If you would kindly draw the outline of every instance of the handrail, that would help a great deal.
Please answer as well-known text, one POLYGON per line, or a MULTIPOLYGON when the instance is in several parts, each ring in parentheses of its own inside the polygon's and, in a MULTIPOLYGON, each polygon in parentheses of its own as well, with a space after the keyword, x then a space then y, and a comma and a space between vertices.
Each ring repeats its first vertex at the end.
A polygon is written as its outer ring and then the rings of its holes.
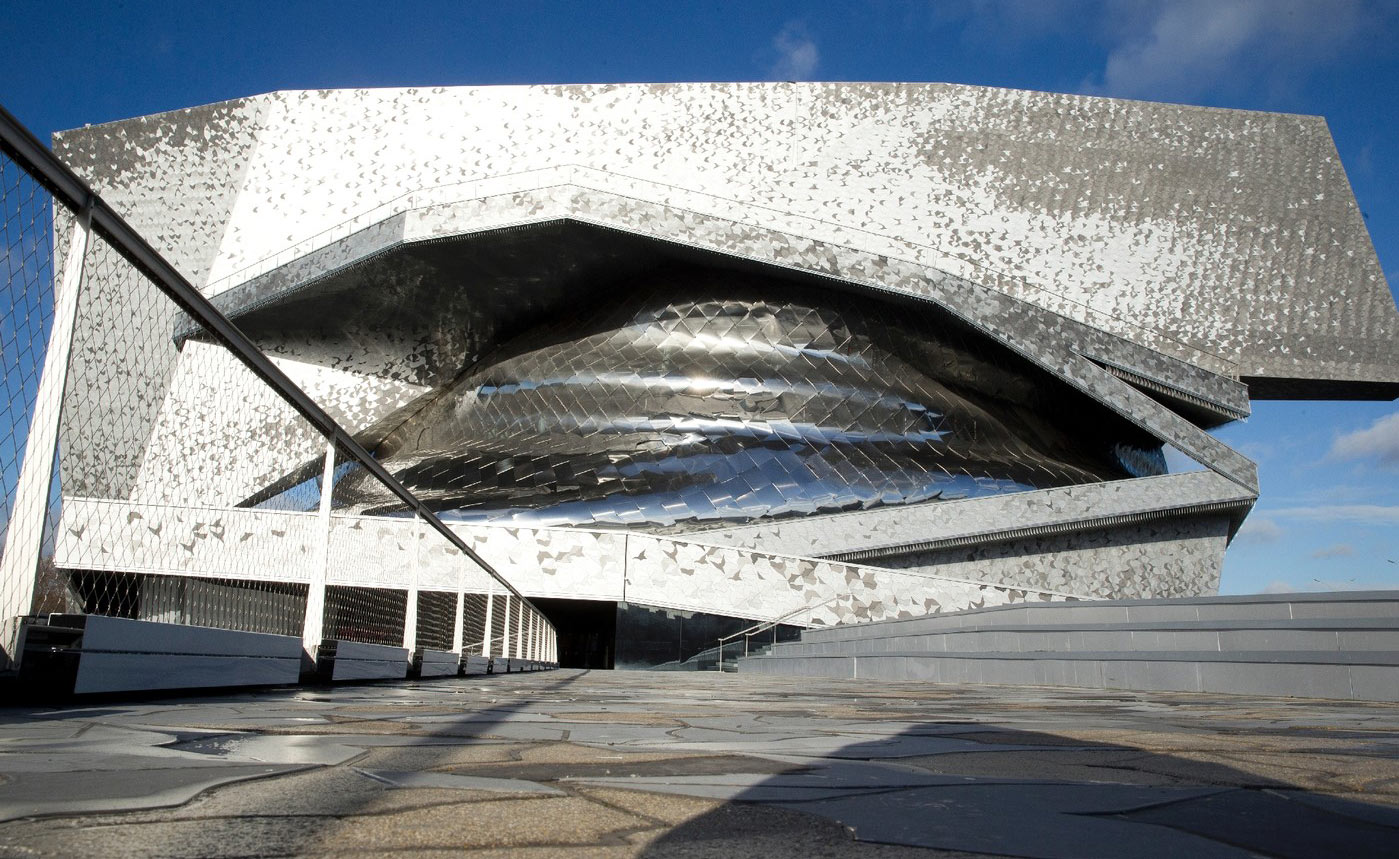
POLYGON ((720 638, 718 642, 722 644, 741 635, 752 634, 763 631, 801 613, 823 607, 845 596, 845 594, 837 594, 824 601, 803 606, 777 618, 759 622, 745 629, 720 638))
POLYGON ((716 668, 721 673, 724 669, 724 648, 726 643, 740 636, 745 637, 745 656, 747 652, 747 642, 752 636, 770 629, 774 629, 783 622, 800 614, 824 607, 847 595, 838 593, 821 602, 806 605, 773 619, 762 621, 744 629, 718 639, 716 646, 719 652, 716 668))
MULTIPOLYGON (((488 640, 485 639, 473 642, 464 642, 462 646, 462 652, 465 653, 473 649, 477 649, 486 644, 488 640)), ((505 638, 504 634, 488 639, 489 643, 493 644, 498 641, 503 642, 505 638)))

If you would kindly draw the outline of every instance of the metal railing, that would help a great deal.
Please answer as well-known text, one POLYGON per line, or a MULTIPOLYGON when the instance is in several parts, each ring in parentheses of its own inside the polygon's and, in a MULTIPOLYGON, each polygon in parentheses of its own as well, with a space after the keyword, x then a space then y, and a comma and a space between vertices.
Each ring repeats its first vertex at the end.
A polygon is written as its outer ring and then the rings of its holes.
POLYGON ((324 638, 553 661, 556 633, 541 612, 468 543, 392 475, 275 360, 258 347, 78 176, 0 107, 0 269, 7 285, 0 306, 6 399, 0 417, 0 512, 4 546, 0 561, 0 667, 17 663, 20 620, 51 613, 99 614, 301 636, 311 654, 324 638), (399 515, 363 517, 337 491, 348 478, 377 486, 401 504, 399 515))
POLYGON ((847 596, 843 594, 837 594, 823 601, 803 606, 776 618, 759 622, 739 631, 720 638, 717 642, 718 658, 715 670, 724 671, 724 663, 725 649, 729 642, 741 637, 743 638, 743 658, 749 655, 751 642, 754 637, 771 630, 772 634, 772 645, 777 643, 778 627, 795 618, 804 614, 809 615, 815 611, 830 605, 847 596))

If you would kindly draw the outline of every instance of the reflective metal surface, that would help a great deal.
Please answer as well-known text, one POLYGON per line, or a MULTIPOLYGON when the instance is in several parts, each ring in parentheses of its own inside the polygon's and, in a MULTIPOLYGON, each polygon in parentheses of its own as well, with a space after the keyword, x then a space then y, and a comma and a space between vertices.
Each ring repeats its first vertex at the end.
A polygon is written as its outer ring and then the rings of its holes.
MULTIPOLYGON (((537 523, 651 525, 782 516, 983 495, 1133 476, 1161 461, 1157 445, 1016 357, 926 309, 890 305, 746 273, 692 268, 660 272, 618 287, 603 307, 565 310, 488 354, 388 435, 378 451, 381 462, 420 497, 452 518, 537 523)), ((351 474, 336 494, 369 512, 392 512, 394 501, 351 474)))

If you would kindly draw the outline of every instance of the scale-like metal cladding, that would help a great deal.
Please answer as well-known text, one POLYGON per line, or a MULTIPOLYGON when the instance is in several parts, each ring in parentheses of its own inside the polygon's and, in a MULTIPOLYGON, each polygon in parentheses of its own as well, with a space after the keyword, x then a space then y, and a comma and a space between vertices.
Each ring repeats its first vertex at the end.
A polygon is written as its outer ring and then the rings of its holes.
MULTIPOLYGON (((928 311, 721 271, 660 274, 624 289, 606 307, 591 314, 557 315, 491 353, 392 432, 378 450, 381 460, 421 498, 464 519, 665 525, 694 520, 741 520, 977 496, 1163 472, 1160 446, 1011 355, 928 311)), ((352 478, 341 494, 360 492, 358 503, 368 510, 392 510, 390 501, 359 489, 352 478)))

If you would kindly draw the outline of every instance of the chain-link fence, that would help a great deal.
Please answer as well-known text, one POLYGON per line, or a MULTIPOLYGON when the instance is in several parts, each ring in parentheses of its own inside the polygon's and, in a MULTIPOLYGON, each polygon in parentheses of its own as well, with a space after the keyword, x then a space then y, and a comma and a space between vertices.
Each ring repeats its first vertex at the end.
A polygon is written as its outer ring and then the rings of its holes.
POLYGON ((0 645, 17 662, 18 619, 55 613, 86 614, 299 636, 312 654, 323 639, 549 661, 553 632, 545 618, 393 478, 289 377, 288 368, 257 349, 78 179, 0 110, 0 267, 7 283, 0 311, 6 395, 0 433, 4 554, 0 558, 0 618, 9 624, 0 645), (380 516, 356 512, 354 492, 341 491, 342 481, 399 500, 398 510, 380 516), (485 641, 493 604, 505 623, 499 640, 485 641))

